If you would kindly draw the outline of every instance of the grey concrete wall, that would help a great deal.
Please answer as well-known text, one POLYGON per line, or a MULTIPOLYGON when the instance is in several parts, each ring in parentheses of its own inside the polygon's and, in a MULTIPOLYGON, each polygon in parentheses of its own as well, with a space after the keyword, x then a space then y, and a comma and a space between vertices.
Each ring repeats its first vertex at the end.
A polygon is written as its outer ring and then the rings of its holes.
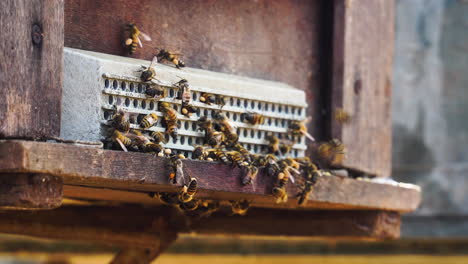
POLYGON ((468 216, 468 1, 460 0, 396 0, 396 29, 394 71, 393 112, 393 176, 396 180, 418 184, 423 189, 423 203, 418 211, 404 218, 403 236, 468 236, 468 222, 464 216, 468 216), (451 227, 457 226, 455 231, 451 227))

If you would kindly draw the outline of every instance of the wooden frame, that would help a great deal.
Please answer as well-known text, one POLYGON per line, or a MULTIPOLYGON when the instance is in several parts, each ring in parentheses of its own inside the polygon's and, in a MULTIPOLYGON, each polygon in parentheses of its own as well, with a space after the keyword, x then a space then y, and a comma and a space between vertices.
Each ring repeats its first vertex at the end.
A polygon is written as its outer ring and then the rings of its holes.
MULTIPOLYGON (((0 43, 1 50, 9 52, 0 55, 0 71, 5 74, 0 80, 0 92, 6 99, 0 106, 0 134, 2 138, 43 139, 58 136, 60 129, 61 82, 63 41, 66 46, 120 55, 123 24, 134 21, 155 39, 133 56, 150 60, 156 48, 180 49, 193 67, 285 82, 306 91, 309 105, 308 113, 315 117, 308 130, 322 140, 338 137, 348 146, 348 158, 343 165, 354 173, 384 177, 390 175, 390 149, 391 143, 390 108, 393 23, 393 1, 382 0, 254 1, 241 0, 234 5, 227 1, 170 2, 166 0, 132 2, 116 0, 111 3, 88 0, 44 1, 8 0, 0 3, 0 20, 7 42, 0 43), (333 110, 339 107, 352 113, 353 122, 346 126, 333 121, 333 110)), ((85 240, 103 239, 107 242, 132 247, 117 256, 113 263, 133 263, 139 257, 145 264, 162 252, 176 237, 178 232, 187 232, 187 225, 170 226, 174 218, 192 221, 190 228, 198 233, 215 234, 222 232, 230 234, 311 236, 323 238, 382 239, 399 237, 400 213, 414 210, 420 202, 420 190, 337 177, 320 177, 305 207, 298 208, 294 198, 285 204, 275 204, 270 194, 272 181, 261 173, 252 186, 242 187, 237 180, 241 171, 218 164, 184 160, 184 171, 200 178, 199 198, 228 200, 249 199, 255 208, 245 217, 229 217, 225 209, 203 221, 179 216, 178 212, 162 207, 158 201, 149 197, 149 193, 177 191, 179 187, 167 183, 167 161, 144 154, 119 152, 52 143, 44 143, 8 140, 0 143, 0 178, 12 187, 2 189, 0 205, 12 209, 48 209, 60 206, 63 196, 90 202, 86 207, 66 207, 34 214, 4 212, 0 218, 0 231, 66 239, 68 234, 78 234, 85 240), (160 213, 156 218, 139 217, 116 220, 123 210, 129 215, 160 213), (144 233, 149 230, 134 227, 134 221, 154 224, 149 235, 144 233), (94 201, 119 203, 117 207, 95 207, 94 201), (135 237, 154 243, 151 248, 135 244, 135 237), (277 224, 264 225, 271 218, 277 219, 277 224), (293 221, 298 224, 295 229, 286 228, 293 221), (220 230, 219 225, 229 225, 228 231, 220 230), (140 208, 141 204, 155 206, 150 209, 140 208), (325 209, 333 211, 314 211, 318 209, 325 209)), ((288 190, 291 197, 299 190, 291 185, 288 190)))

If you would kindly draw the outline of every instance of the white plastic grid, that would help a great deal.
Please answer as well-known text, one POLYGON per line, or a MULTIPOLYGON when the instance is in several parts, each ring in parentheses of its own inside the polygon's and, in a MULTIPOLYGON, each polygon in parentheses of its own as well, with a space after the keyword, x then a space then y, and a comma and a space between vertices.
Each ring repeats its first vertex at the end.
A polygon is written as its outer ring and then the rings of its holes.
MULTIPOLYGON (((192 98, 191 104, 198 109, 190 118, 180 114, 178 116, 180 126, 178 140, 170 139, 164 146, 183 153, 190 159, 194 145, 202 144, 203 133, 197 130, 196 122, 200 116, 207 115, 210 119, 213 111, 221 111, 237 129, 240 143, 248 150, 253 153, 260 154, 265 152, 268 142, 264 139, 266 135, 275 135, 280 139, 287 138, 288 126, 292 120, 303 120, 305 116, 305 107, 300 105, 281 104, 239 97, 223 95, 226 104, 222 106, 214 104, 208 105, 199 101, 200 94, 208 91, 200 87, 191 86, 192 98), (246 112, 256 112, 265 116, 265 121, 263 125, 251 125, 241 121, 241 114, 246 112)), ((116 75, 104 73, 102 84, 102 125, 109 126, 116 106, 125 111, 140 116, 130 127, 137 129, 141 129, 138 124, 139 118, 154 112, 161 118, 163 114, 158 111, 158 102, 169 102, 178 112, 182 102, 176 99, 178 88, 170 84, 159 82, 160 87, 167 90, 168 96, 157 101, 145 94, 148 83, 142 83, 137 77, 116 75)), ((306 148, 305 137, 301 137, 293 147, 290 155, 294 157, 303 156, 306 148)), ((143 131, 159 131, 164 132, 165 128, 161 126, 160 120, 156 125, 143 131)))

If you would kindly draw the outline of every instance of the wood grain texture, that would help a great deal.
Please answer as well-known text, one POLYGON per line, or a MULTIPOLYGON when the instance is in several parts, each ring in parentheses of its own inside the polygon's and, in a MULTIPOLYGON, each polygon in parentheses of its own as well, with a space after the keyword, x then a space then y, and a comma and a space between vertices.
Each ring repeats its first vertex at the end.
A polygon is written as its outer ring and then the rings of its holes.
POLYGON ((353 116, 350 124, 342 124, 331 118, 331 136, 342 140, 347 148, 347 157, 342 165, 346 167, 365 172, 380 177, 390 176, 391 160, 391 91, 394 26, 394 2, 389 0, 361 0, 357 1, 345 0, 335 0, 333 55, 333 69, 331 109, 343 108, 353 116))
POLYGON ((0 43, 0 95, 2 99, 0 103, 0 137, 23 138, 41 138, 49 136, 58 136, 60 131, 63 51, 63 0, 6 0, 0 2, 0 20, 2 41, 0 43))
POLYGON ((0 208, 10 210, 20 210, 27 209, 31 210, 46 209, 53 209, 59 207, 62 202, 62 178, 55 176, 44 174, 14 174, 0 174, 0 208))
POLYGON ((0 212, 0 232, 12 234, 20 234, 47 238, 96 242, 144 249, 149 247, 158 248, 163 243, 173 241, 178 233, 206 234, 274 236, 288 236, 335 240, 339 239, 354 240, 369 240, 392 239, 399 237, 400 223, 399 213, 382 211, 305 211, 277 210, 253 208, 244 216, 230 216, 230 212, 219 211, 209 217, 198 219, 185 216, 173 208, 163 207, 115 206, 65 206, 54 210, 31 212, 21 211, 13 213, 5 212, 0 212))
MULTIPOLYGON (((8 172, 45 173, 62 177, 65 184, 132 191, 149 192, 173 192, 178 191, 180 187, 172 185, 167 181, 170 170, 168 162, 165 158, 158 158, 148 154, 96 149, 63 144, 20 141, 5 141, 0 143, 0 172, 8 172)), ((420 202, 420 194, 418 190, 339 177, 320 177, 305 207, 298 208, 297 201, 294 197, 299 191, 298 187, 292 184, 288 185, 289 202, 284 204, 276 204, 271 193, 273 179, 260 172, 253 185, 241 186, 240 181, 241 170, 217 163, 186 160, 183 163, 184 175, 198 178, 199 188, 196 197, 203 198, 227 200, 246 199, 251 200, 254 206, 260 207, 305 209, 312 208, 345 209, 376 209, 406 212, 414 210, 420 202)))
POLYGON ((322 48, 322 27, 326 26, 323 17, 328 13, 323 11, 326 1, 311 1, 261 0, 257 1, 239 0, 234 2, 210 0, 196 1, 145 0, 135 1, 120 0, 108 1, 80 0, 65 0, 65 46, 117 55, 127 55, 123 45, 123 25, 133 21, 144 32, 152 37, 152 42, 143 42, 144 47, 137 50, 133 57, 149 60, 155 55, 157 48, 164 48, 182 53, 187 66, 209 70, 263 79, 285 82, 299 89, 306 91, 309 105, 308 114, 315 116, 310 126, 313 135, 319 134, 321 127, 318 118, 321 100, 319 100, 322 77, 326 70, 319 64, 326 52, 322 48))

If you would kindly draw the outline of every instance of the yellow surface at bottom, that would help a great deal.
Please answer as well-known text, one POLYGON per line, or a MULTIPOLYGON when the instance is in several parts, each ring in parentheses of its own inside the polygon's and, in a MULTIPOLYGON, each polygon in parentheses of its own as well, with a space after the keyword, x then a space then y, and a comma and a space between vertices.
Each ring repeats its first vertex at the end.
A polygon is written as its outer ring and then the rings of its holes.
MULTIPOLYGON (((290 263, 299 264, 308 264, 312 263, 325 264, 365 264, 370 263, 387 264, 392 264, 396 263, 401 264, 434 264, 438 263, 451 264, 464 264, 468 263, 468 256, 442 256, 420 255, 248 255, 244 256, 240 255, 213 255, 165 254, 152 263, 161 264, 178 263, 201 264, 214 263, 233 264, 237 263, 256 264, 286 264, 290 263)), ((45 259, 54 260, 68 260, 63 262, 49 262, 52 263, 77 263, 96 264, 109 263, 113 256, 109 255, 70 255, 62 254, 58 255, 32 254, 26 254, 7 255, 2 255, 1 258, 10 257, 25 259, 45 261, 40 263, 48 263, 45 259)))

